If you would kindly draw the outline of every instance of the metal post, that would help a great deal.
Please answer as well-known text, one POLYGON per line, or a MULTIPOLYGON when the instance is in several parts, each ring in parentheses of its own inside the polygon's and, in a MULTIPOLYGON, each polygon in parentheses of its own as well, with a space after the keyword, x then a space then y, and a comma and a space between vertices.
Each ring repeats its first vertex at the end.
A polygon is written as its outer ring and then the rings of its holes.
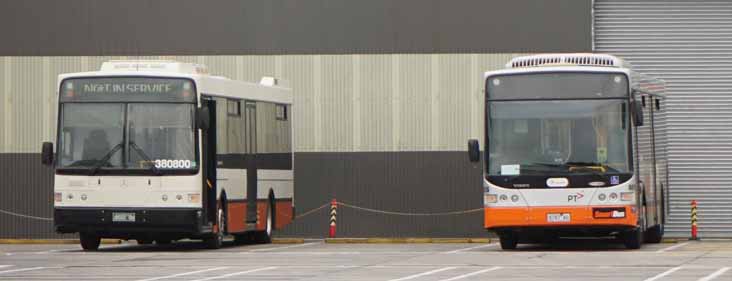
POLYGON ((691 236, 690 240, 699 240, 698 236, 697 221, 697 202, 696 200, 692 200, 691 205, 691 236))
POLYGON ((330 220, 329 234, 329 238, 335 238, 336 234, 336 224, 337 202, 335 198, 333 198, 331 203, 330 220))

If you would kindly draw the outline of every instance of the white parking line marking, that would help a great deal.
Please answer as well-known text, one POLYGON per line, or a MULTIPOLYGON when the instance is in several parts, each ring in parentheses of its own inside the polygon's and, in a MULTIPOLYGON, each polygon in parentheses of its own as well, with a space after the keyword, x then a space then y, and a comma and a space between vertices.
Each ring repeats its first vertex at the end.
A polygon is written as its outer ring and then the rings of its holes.
POLYGON ((194 281, 198 281, 213 280, 218 279, 225 278, 238 275, 250 273, 262 271, 275 269, 278 267, 263 267, 265 268, 260 268, 244 271, 227 274, 201 279, 194 280, 194 281))
POLYGON ((672 250, 682 247, 690 243, 691 242, 686 242, 679 244, 675 245, 665 248, 661 249, 656 251, 656 253, 661 253, 672 250))
POLYGON ((257 249, 250 250, 250 252, 255 252, 268 251, 281 249, 285 249, 301 247, 317 244, 320 244, 320 242, 313 242, 309 243, 299 244, 294 245, 278 247, 274 247, 257 249))
POLYGON ((0 271, 0 274, 10 273, 17 272, 29 271, 36 270, 45 269, 48 267, 34 267, 32 268, 25 268, 10 270, 0 271))
POLYGON ((445 252, 443 253, 446 254, 453 254, 471 250, 476 249, 491 247, 496 246, 499 244, 497 243, 492 243, 490 244, 477 246, 459 249, 451 251, 445 252))
POLYGON ((668 275, 673 273, 673 272, 677 271, 682 268, 682 266, 678 266, 670 269, 659 274, 644 280, 645 281, 652 281, 657 280, 668 275))
POLYGON ((700 281, 709 281, 714 279, 720 276, 726 272, 727 271, 731 269, 731 267, 724 267, 720 269, 707 276, 697 280, 700 281))
POLYGON ((392 279, 388 281, 399 281, 408 280, 432 274, 444 271, 455 269, 457 267, 446 267, 442 268, 425 272, 408 276, 396 279, 392 279))
POLYGON ((477 271, 470 273, 457 276, 447 279, 441 280, 444 281, 450 281, 457 280, 461 279, 480 274, 496 270, 503 268, 499 266, 494 266, 496 267, 493 267, 477 271))
POLYGON ((66 249, 57 249, 45 251, 35 252, 31 253, 33 254, 49 254, 59 252, 77 251, 80 249, 76 248, 68 248, 66 249))
POLYGON ((222 270, 230 267, 215 267, 217 268, 212 268, 201 270, 189 272, 181 273, 170 275, 157 277, 153 278, 138 280, 139 281, 149 281, 165 279, 183 276, 195 274, 212 271, 218 270, 222 270))
POLYGON ((431 254, 435 254, 440 252, 428 251, 400 251, 402 252, 391 251, 387 252, 383 251, 378 251, 374 252, 366 251, 365 252, 359 251, 338 252, 330 251, 304 251, 300 252, 296 251, 262 251, 258 252, 240 252, 240 254, 259 255, 267 254, 270 255, 412 255, 431 254))

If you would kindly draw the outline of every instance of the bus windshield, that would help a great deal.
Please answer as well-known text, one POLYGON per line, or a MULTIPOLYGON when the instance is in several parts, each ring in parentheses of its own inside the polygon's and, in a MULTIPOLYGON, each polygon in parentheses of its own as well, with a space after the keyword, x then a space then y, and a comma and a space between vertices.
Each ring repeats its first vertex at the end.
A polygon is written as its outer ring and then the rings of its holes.
MULTIPOLYGON (((604 99, 600 100, 577 100, 513 101, 491 102, 489 106, 490 116, 488 138, 489 149, 488 172, 489 176, 534 176, 569 177, 577 175, 614 175, 630 173, 628 139, 629 122, 627 113, 628 105, 625 99, 604 99)), ((597 180, 597 176, 586 180, 597 180)))
POLYGON ((150 169, 154 167, 163 171, 173 169, 195 169, 197 165, 195 158, 195 147, 193 122, 194 104, 142 104, 64 103, 62 107, 62 119, 59 146, 59 168, 80 168, 100 170, 107 169, 150 169))
MULTIPOLYGON (((198 170, 194 121, 195 103, 173 100, 169 96, 157 97, 149 97, 139 93, 127 97, 124 90, 113 94, 105 93, 97 93, 106 96, 101 97, 87 93, 88 99, 77 91, 75 94, 61 93, 72 97, 60 105, 60 115, 57 168, 62 171, 70 172, 84 170, 78 173, 93 174, 98 172, 111 173, 119 172, 127 173, 131 170, 140 170, 157 174, 198 170)), ((148 81, 139 82, 132 79, 112 80, 107 77, 105 83, 112 83, 109 89, 120 88, 127 88, 114 83, 122 83, 140 85, 150 85, 148 81)), ((77 81, 73 81, 78 85, 83 83, 77 81)))

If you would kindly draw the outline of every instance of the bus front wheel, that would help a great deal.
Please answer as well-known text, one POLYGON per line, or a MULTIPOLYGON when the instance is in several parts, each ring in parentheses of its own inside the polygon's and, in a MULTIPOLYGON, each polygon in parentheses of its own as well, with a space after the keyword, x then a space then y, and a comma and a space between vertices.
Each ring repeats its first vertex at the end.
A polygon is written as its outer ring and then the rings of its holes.
POLYGON ((516 249, 518 243, 518 239, 516 235, 510 232, 507 232, 499 234, 499 238, 501 247, 504 250, 511 250, 516 249))
POLYGON ((83 249, 87 251, 95 251, 99 248, 101 240, 101 239, 98 235, 91 233, 80 233, 80 243, 83 249))
POLYGON ((623 241, 626 248, 631 249, 638 249, 641 247, 644 235, 643 236, 643 231, 639 228, 635 228, 635 229, 625 232, 623 236, 623 241))
POLYGON ((649 243, 660 243, 662 240, 664 233, 663 224, 659 224, 650 228, 646 231, 646 242, 649 243))

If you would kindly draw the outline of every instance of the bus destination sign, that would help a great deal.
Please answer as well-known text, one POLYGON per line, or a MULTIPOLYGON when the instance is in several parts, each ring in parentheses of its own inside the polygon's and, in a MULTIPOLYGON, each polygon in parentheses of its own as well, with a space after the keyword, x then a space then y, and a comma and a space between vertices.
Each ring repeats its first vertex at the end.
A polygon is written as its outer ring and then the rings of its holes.
POLYGON ((71 79, 65 80, 61 87, 60 98, 60 102, 195 102, 195 97, 193 83, 188 79, 166 78, 118 77, 120 78, 93 78, 71 79))

